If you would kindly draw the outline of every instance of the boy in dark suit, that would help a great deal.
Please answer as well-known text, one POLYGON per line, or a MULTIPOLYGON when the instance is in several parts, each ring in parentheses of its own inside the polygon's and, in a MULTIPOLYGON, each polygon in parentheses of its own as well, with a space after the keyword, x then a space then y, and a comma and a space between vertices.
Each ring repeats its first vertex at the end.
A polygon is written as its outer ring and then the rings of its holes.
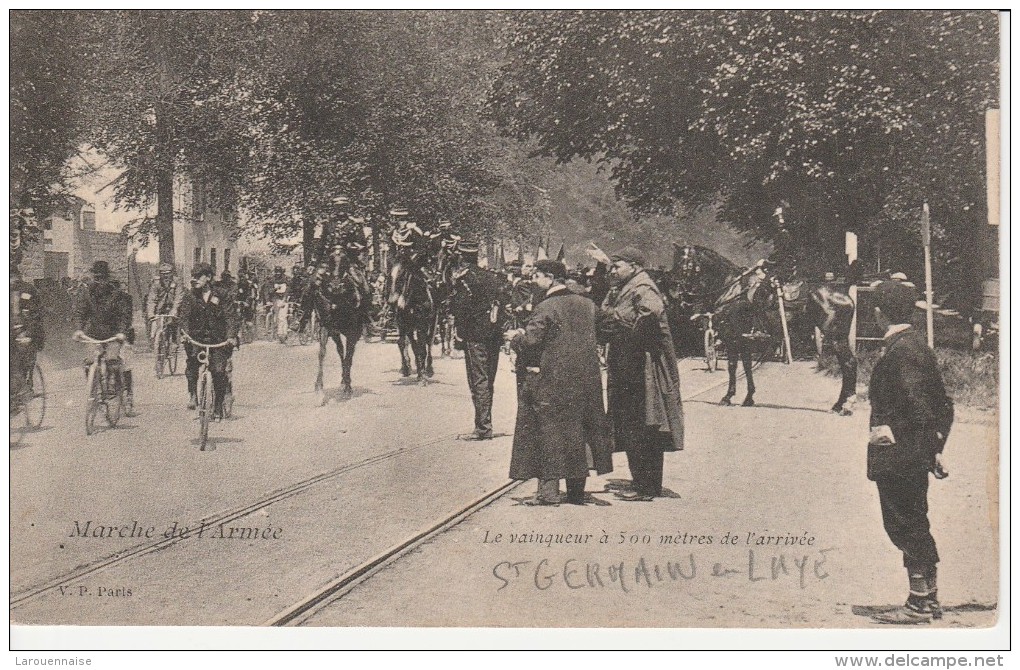
POLYGON ((937 595, 936 568, 939 558, 929 525, 927 496, 930 472, 937 478, 945 477, 941 456, 953 419, 953 403, 947 396, 934 352, 927 347, 924 337, 910 325, 917 294, 912 287, 898 281, 885 281, 875 289, 876 321, 885 332, 882 354, 873 371, 870 386, 871 415, 867 465, 868 478, 877 484, 885 530, 894 544, 902 553, 909 580, 909 593, 904 607, 872 616, 876 622, 891 624, 918 624, 941 618, 942 612, 937 595))

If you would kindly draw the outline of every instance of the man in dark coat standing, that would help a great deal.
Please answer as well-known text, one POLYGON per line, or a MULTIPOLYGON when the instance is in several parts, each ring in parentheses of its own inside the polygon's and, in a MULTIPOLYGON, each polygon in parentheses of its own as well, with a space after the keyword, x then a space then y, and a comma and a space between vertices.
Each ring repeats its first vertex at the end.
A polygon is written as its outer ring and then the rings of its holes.
POLYGON ((518 369, 518 375, 523 377, 520 386, 517 418, 509 477, 521 480, 538 478, 538 494, 526 504, 553 505, 560 503, 559 480, 566 479, 566 503, 583 505, 585 480, 591 468, 601 475, 612 471, 612 449, 602 397, 602 386, 595 331, 596 306, 590 300, 569 291, 565 285, 566 269, 561 261, 539 260, 535 265, 534 281, 546 294, 535 307, 524 328, 510 331, 505 335, 523 363, 518 369))
POLYGON ((873 370, 869 391, 871 411, 867 467, 868 478, 877 484, 884 527, 892 542, 903 553, 903 562, 908 574, 909 593, 904 607, 874 615, 876 622, 892 624, 921 624, 943 615, 937 596, 936 566, 939 558, 927 515, 928 509, 927 497, 930 472, 938 479, 947 476, 940 458, 953 421, 953 404, 947 395, 934 352, 928 348, 924 339, 910 324, 917 296, 914 289, 899 281, 884 281, 875 289, 876 321, 885 332, 882 354, 873 370))
POLYGON ((465 343, 465 358, 468 382, 474 406, 474 431, 461 437, 472 440, 487 440, 493 438, 492 411, 494 383, 498 367, 501 338, 501 326, 499 322, 499 310, 507 299, 505 283, 500 276, 478 266, 478 244, 473 241, 461 241, 458 246, 462 266, 454 273, 454 286, 451 298, 451 312, 454 317, 457 334, 465 343))
POLYGON ((649 501, 662 494, 664 452, 682 450, 684 442, 684 422, 676 357, 662 293, 645 271, 646 255, 634 247, 627 247, 612 257, 612 272, 618 286, 605 297, 599 317, 599 334, 609 345, 607 354, 609 415, 612 422, 615 451, 626 451, 634 489, 616 494, 619 499, 631 501, 649 501))

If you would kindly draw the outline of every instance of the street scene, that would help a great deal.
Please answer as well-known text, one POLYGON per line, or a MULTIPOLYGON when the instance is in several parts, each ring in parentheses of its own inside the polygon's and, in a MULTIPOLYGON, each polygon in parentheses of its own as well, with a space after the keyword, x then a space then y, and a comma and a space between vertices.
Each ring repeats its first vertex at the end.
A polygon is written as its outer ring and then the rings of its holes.
POLYGON ((912 631, 945 632, 939 644, 979 649, 965 637, 1009 622, 1000 519, 1008 493, 1000 436, 1000 151, 999 16, 996 12, 812 10, 418 11, 12 11, 10 259, 10 619, 12 626, 623 628, 894 631, 905 649, 912 631), (76 53, 43 49, 53 41, 79 44, 76 53))

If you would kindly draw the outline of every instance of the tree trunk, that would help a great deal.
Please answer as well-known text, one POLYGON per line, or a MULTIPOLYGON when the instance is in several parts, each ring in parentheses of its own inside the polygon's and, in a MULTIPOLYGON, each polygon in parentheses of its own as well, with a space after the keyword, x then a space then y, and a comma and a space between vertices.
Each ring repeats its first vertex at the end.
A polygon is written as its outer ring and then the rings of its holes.
POLYGON ((173 198, 174 193, 173 148, 169 121, 163 111, 157 111, 155 120, 157 140, 156 150, 157 180, 156 188, 157 206, 156 228, 159 245, 159 259, 161 263, 175 264, 173 217, 174 213, 173 198))
POLYGON ((383 267, 383 264, 381 255, 380 242, 377 222, 372 220, 370 224, 371 230, 372 257, 374 266, 372 270, 377 271, 387 272, 387 268, 383 267))
POLYGON ((317 250, 315 238, 315 233, 316 225, 315 218, 310 211, 306 209, 302 213, 302 241, 304 261, 304 265, 308 266, 320 260, 315 258, 317 250))

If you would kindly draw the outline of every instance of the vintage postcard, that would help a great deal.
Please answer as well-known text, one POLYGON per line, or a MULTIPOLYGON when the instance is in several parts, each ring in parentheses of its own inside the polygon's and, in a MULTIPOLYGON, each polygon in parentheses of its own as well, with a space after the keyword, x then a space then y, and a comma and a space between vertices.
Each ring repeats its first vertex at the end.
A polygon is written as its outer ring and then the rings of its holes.
POLYGON ((1009 18, 994 11, 783 10, 291 11, 241 10, 10 11, 10 616, 13 649, 116 649, 157 647, 287 648, 295 643, 276 628, 323 632, 323 647, 480 646, 456 635, 540 628, 544 647, 672 646, 701 649, 1002 649, 1010 616, 1001 519, 1008 519, 1008 454, 1000 441, 1000 332, 1009 265, 1000 262, 1000 231, 1009 225, 999 178, 1009 132, 999 57, 1009 18))

